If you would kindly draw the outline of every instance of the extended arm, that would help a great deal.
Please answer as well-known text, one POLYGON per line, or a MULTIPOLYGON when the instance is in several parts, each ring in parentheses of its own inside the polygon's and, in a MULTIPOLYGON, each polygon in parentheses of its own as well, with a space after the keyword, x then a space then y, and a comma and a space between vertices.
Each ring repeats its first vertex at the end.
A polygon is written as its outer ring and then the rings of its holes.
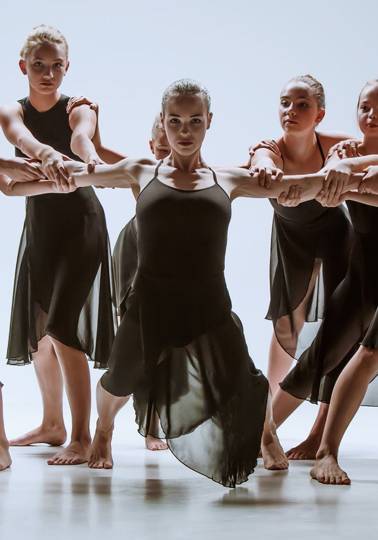
POLYGON ((21 150, 26 155, 37 160, 41 161, 41 168, 49 179, 53 181, 59 182, 63 181, 67 178, 62 156, 50 146, 39 142, 26 127, 23 120, 21 108, 18 104, 14 106, 0 108, 0 122, 5 135, 9 142, 21 150))
MULTIPOLYGON (((148 178, 152 177, 149 166, 156 163, 149 160, 133 160, 128 158, 114 164, 108 165, 96 165, 94 172, 89 173, 84 171, 78 173, 74 170, 71 175, 70 182, 76 187, 94 186, 99 187, 135 188, 143 184, 144 175, 148 178), (148 170, 148 174, 144 174, 146 169, 148 170)), ((69 170, 71 166, 69 162, 67 166, 69 170)))
MULTIPOLYGON (((311 174, 301 175, 285 175, 282 182, 273 182, 269 188, 262 187, 257 178, 251 177, 245 170, 239 169, 229 170, 229 174, 225 176, 227 187, 226 188, 232 199, 239 197, 272 198, 279 198, 281 194, 286 192, 293 186, 298 186, 301 190, 301 202, 314 199, 322 189, 325 176, 325 174, 320 172, 311 174)), ((357 189, 361 180, 361 175, 357 176, 353 174, 345 190, 357 189)))
POLYGON ((91 110, 88 105, 82 105, 73 109, 69 116, 69 123, 72 130, 71 143, 71 148, 72 152, 82 159, 86 163, 92 166, 100 163, 100 158, 92 140, 95 134, 97 122, 97 117, 95 111, 91 110))
POLYGON ((0 190, 4 195, 11 196, 31 196, 44 194, 49 193, 57 193, 57 187, 55 182, 45 181, 13 182, 9 177, 0 174, 0 190))

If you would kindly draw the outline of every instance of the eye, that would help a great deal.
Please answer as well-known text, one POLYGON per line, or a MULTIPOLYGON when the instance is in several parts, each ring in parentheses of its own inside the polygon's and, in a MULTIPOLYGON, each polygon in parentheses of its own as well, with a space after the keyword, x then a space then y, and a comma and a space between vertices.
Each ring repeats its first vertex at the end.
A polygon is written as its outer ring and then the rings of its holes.
POLYGON ((62 63, 58 62, 60 63, 57 63, 53 66, 59 69, 62 69, 64 67, 62 63))
POLYGON ((289 105, 289 101, 286 99, 282 99, 280 103, 281 103, 281 106, 286 107, 290 106, 289 105))
POLYGON ((179 119, 177 118, 171 118, 169 121, 170 124, 177 124, 179 123, 179 119))
POLYGON ((190 121, 194 124, 198 124, 202 123, 202 119, 200 118, 194 118, 190 121))
POLYGON ((42 65, 42 62, 39 61, 35 61, 33 64, 34 67, 38 68, 42 67, 43 63, 42 65))
POLYGON ((306 102, 300 102, 299 104, 298 102, 298 107, 302 109, 306 109, 309 108, 309 104, 306 102))
POLYGON ((361 109, 362 112, 367 112, 369 111, 369 107, 366 105, 361 105, 360 109, 361 109))

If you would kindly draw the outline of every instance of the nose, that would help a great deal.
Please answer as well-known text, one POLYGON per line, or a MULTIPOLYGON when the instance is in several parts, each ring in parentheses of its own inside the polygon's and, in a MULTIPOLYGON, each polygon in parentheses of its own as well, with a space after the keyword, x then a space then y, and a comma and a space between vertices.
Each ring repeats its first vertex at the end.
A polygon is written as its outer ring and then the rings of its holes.
POLYGON ((49 79, 53 78, 53 71, 52 67, 46 67, 45 71, 44 69, 43 77, 47 79, 49 79))
POLYGON ((369 118, 374 119, 377 117, 377 111, 375 109, 371 108, 369 112, 369 118))
POLYGON ((296 116, 296 112, 294 108, 294 104, 292 102, 289 107, 287 112, 288 112, 289 117, 294 117, 296 116))
POLYGON ((181 134, 187 134, 191 131, 189 131, 189 127, 187 123, 183 121, 181 129, 181 134))

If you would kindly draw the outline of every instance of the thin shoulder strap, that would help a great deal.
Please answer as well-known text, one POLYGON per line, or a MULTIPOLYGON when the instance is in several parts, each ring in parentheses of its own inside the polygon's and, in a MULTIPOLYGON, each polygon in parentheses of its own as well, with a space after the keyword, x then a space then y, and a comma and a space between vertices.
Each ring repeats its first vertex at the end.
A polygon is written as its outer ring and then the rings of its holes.
POLYGON ((163 162, 163 160, 161 159, 156 166, 153 178, 152 177, 151 182, 156 179, 157 179, 158 175, 158 172, 160 167, 163 162))
POLYGON ((219 185, 217 177, 215 171, 210 167, 208 167, 210 171, 211 171, 213 176, 214 182, 217 185, 219 185))
POLYGON ((158 174, 159 168, 161 165, 163 161, 164 160, 160 160, 156 166, 155 169, 153 177, 151 179, 146 185, 139 193, 138 197, 136 198, 137 202, 143 192, 152 184, 152 182, 158 178, 158 174))
POLYGON ((324 153, 320 140, 319 134, 316 131, 315 133, 316 138, 318 149, 319 147, 320 154, 322 158, 322 166, 324 166, 325 162, 325 157, 324 153))

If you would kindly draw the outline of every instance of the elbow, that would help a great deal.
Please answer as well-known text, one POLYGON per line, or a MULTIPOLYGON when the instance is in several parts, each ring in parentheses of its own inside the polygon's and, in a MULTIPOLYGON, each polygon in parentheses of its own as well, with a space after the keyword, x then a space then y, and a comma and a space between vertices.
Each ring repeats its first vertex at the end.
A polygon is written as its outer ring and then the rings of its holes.
POLYGON ((85 144, 89 139, 87 137, 82 134, 73 134, 71 138, 71 141, 70 146, 71 150, 74 154, 82 159, 83 159, 87 156, 84 156, 84 151, 83 151, 85 144))

